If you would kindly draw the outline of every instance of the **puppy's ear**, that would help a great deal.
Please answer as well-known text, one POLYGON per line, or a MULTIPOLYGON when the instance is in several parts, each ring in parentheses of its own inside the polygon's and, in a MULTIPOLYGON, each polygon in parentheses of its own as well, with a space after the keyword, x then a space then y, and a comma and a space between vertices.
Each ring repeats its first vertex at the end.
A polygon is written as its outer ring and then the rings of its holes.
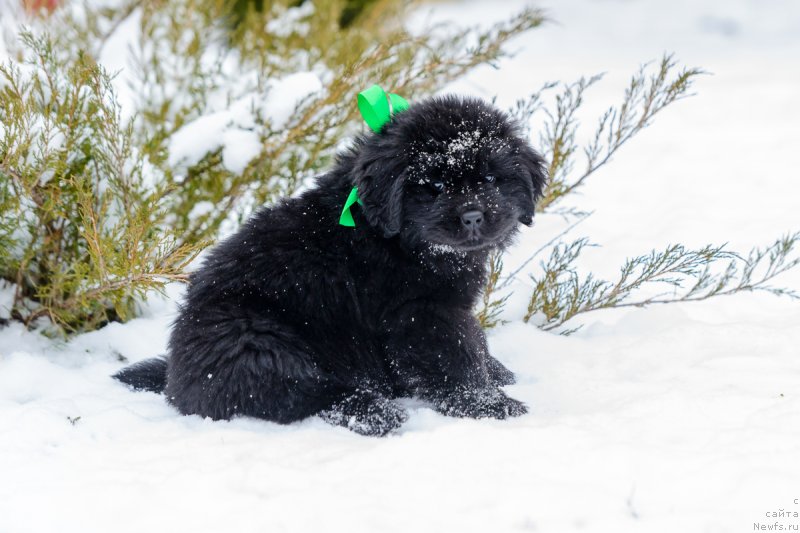
POLYGON ((403 186, 405 179, 405 171, 404 164, 399 161, 383 157, 369 161, 360 161, 355 165, 353 180, 358 190, 358 194, 363 204, 363 212, 369 224, 378 229, 388 238, 397 235, 400 231, 402 224, 403 202, 403 186))
POLYGON ((527 193, 521 202, 522 212, 518 220, 528 226, 532 225, 536 202, 541 198, 547 182, 547 173, 545 159, 529 146, 525 143, 520 146, 518 154, 522 177, 527 189, 527 193))

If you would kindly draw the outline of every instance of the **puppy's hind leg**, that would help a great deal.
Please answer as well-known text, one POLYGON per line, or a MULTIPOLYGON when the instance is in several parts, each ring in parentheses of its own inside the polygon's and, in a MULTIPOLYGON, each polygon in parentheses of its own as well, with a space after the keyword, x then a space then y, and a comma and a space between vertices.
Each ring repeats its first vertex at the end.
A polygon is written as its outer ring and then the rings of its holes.
POLYGON ((184 414, 195 414, 216 419, 227 419, 244 415, 286 424, 311 416, 330 404, 331 391, 339 390, 340 384, 331 382, 333 377, 320 369, 313 349, 289 327, 268 317, 233 316, 239 309, 221 308, 216 310, 221 316, 206 310, 202 321, 182 318, 177 324, 170 341, 171 355, 169 361, 166 394, 168 401, 184 414))
POLYGON ((361 390, 355 390, 344 395, 327 409, 323 410, 319 414, 322 419, 332 425, 345 427, 359 434, 369 436, 383 436, 400 427, 408 418, 408 413, 397 403, 373 391, 361 390))

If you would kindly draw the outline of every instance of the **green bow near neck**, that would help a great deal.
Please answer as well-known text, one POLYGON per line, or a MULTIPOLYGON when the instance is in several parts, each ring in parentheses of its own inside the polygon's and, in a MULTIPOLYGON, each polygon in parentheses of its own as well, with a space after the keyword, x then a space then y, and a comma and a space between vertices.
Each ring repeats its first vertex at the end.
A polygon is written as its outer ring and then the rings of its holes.
POLYGON ((339 225, 350 227, 355 227, 355 223, 351 211, 351 207, 356 203, 363 206, 363 204, 357 194, 357 187, 353 187, 345 202, 343 210, 339 220, 339 225))
MULTIPOLYGON (((384 125, 389 122, 393 115, 408 109, 409 103, 403 98, 393 93, 387 94, 378 84, 373 86, 357 94, 357 105, 364 120, 375 133, 380 133, 384 125)), ((339 221, 340 226, 355 227, 355 223, 350 208, 356 203, 363 206, 362 201, 358 198, 357 187, 353 187, 346 200, 339 221)))

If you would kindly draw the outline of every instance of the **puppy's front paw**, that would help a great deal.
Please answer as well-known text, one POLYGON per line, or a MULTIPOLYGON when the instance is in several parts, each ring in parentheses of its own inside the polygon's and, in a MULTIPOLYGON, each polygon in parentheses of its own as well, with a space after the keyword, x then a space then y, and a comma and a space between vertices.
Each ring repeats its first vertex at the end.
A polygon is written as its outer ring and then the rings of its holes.
POLYGON ((520 416, 527 413, 527 408, 524 403, 509 397, 498 389, 480 389, 476 390, 464 389, 449 393, 433 405, 440 412, 448 416, 476 418, 489 418, 504 419, 510 417, 520 416))
POLYGON ((382 396, 370 394, 357 393, 333 404, 330 408, 319 413, 320 417, 330 424, 345 427, 356 433, 367 436, 383 436, 394 430, 398 429, 408 418, 408 413, 396 403, 382 396))
POLYGON ((504 386, 514 384, 516 380, 515 374, 492 356, 487 356, 486 362, 486 366, 490 383, 496 386, 504 386))

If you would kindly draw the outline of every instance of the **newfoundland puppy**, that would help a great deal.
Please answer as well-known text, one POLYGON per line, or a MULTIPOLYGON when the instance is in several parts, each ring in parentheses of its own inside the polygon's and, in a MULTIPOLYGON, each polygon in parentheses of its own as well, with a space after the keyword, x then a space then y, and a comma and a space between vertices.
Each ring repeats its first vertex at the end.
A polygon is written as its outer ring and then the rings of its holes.
POLYGON ((114 377, 136 389, 160 392, 182 413, 225 419, 245 415, 288 424, 317 414, 326 421, 365 435, 384 435, 400 427, 409 415, 394 399, 415 396, 447 416, 501 419, 526 413, 526 406, 498 388, 514 382, 514 375, 488 353, 485 336, 472 312, 487 280, 487 258, 492 251, 509 245, 520 223, 530 225, 546 178, 543 160, 529 145, 508 115, 478 99, 449 96, 427 99, 392 117, 379 132, 361 135, 312 189, 255 213, 237 232, 211 250, 200 269, 191 274, 184 304, 172 328, 168 359, 150 359, 122 370, 114 377), (358 202, 347 209, 350 225, 340 224, 345 202, 357 194, 358 202))

